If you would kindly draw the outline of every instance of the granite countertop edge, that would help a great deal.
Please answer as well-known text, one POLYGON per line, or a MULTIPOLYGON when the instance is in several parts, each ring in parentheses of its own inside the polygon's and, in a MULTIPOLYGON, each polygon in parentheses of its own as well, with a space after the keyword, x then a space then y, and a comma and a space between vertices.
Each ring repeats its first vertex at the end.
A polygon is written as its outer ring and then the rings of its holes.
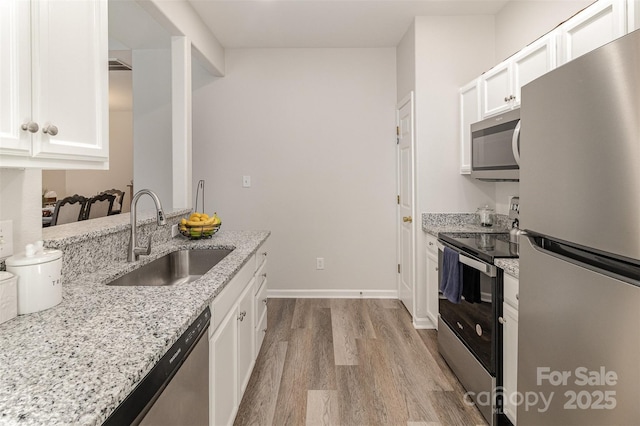
POLYGON ((154 248, 152 254, 134 263, 120 262, 97 272, 83 275, 63 285, 63 302, 55 307, 37 313, 20 316, 0 325, 0 424, 76 424, 89 425, 102 424, 198 316, 226 286, 233 277, 249 260, 269 235, 269 231, 221 231, 208 240, 190 241, 180 236, 154 248), (174 250, 194 249, 233 248, 232 252, 198 280, 184 285, 161 287, 111 287, 104 284, 174 250))

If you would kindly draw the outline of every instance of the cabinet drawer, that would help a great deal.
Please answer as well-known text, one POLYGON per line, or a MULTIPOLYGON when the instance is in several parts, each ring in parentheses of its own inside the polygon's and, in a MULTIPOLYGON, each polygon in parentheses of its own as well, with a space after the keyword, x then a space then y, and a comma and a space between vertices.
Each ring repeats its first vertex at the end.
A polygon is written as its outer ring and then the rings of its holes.
POLYGON ((212 314, 210 333, 213 333, 220 323, 231 309, 236 302, 242 292, 253 277, 255 269, 255 256, 252 256, 247 262, 225 287, 214 299, 211 306, 212 314))
POLYGON ((257 293, 261 287, 263 282, 266 281, 267 275, 267 263, 268 262, 264 261, 259 269, 256 273, 256 279, 255 294, 258 294, 257 293))
POLYGON ((427 235, 427 248, 428 252, 429 252, 436 255, 436 257, 438 253, 437 242, 437 238, 431 235, 427 235))
POLYGON ((268 253, 269 249, 269 239, 268 239, 259 247, 255 256, 256 258, 255 262, 256 270, 258 270, 266 260, 267 258, 268 253))
POLYGON ((504 301, 512 306, 518 310, 518 304, 519 280, 511 275, 504 273, 504 301))
MULTIPOLYGON (((255 300, 256 304, 255 308, 256 316, 255 314, 256 322, 256 326, 263 315, 266 311, 267 307, 267 280, 265 279, 259 287, 256 296, 255 300)), ((257 280, 256 285, 257 287, 257 280)))

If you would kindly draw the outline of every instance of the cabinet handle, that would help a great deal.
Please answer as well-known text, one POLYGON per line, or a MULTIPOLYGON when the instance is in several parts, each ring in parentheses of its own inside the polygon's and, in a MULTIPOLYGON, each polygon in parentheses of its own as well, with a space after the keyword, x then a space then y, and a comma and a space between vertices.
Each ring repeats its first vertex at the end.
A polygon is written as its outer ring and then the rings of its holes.
POLYGON ((403 218, 403 222, 413 223, 412 222, 412 217, 410 216, 404 216, 403 218))
POLYGON ((48 134, 51 136, 56 136, 58 133, 58 128, 54 125, 48 125, 42 129, 43 133, 48 134))
POLYGON ((506 319, 501 316, 498 319, 499 323, 501 324, 505 324, 507 322, 506 319))
POLYGON ((27 131, 28 131, 31 133, 36 133, 39 129, 39 127, 37 123, 32 121, 27 122, 29 123, 25 123, 21 125, 22 130, 27 131))

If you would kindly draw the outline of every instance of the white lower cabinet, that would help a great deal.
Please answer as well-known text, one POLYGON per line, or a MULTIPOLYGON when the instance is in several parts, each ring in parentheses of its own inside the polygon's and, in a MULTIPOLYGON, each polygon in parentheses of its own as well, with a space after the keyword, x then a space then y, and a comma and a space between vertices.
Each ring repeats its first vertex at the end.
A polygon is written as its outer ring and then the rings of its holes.
POLYGON ((266 248, 264 243, 259 250, 258 254, 251 257, 214 300, 211 305, 212 317, 209 333, 209 372, 210 399, 209 404, 211 426, 232 425, 250 377, 266 331, 266 293, 266 248))
POLYGON ((505 273, 504 278, 504 292, 505 296, 503 306, 503 314, 500 320, 503 330, 503 349, 502 353, 503 361, 503 381, 504 401, 503 406, 504 412, 508 419, 515 425, 517 424, 517 392, 518 324, 518 279, 505 273))

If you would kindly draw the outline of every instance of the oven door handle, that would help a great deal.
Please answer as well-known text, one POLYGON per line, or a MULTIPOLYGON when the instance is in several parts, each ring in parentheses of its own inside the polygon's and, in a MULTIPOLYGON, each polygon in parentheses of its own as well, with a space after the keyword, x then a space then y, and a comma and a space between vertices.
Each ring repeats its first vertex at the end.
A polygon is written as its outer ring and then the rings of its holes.
POLYGON ((459 262, 460 262, 479 271, 484 274, 489 276, 489 277, 493 278, 497 276, 497 268, 493 265, 487 264, 468 257, 460 253, 459 256, 459 262))

